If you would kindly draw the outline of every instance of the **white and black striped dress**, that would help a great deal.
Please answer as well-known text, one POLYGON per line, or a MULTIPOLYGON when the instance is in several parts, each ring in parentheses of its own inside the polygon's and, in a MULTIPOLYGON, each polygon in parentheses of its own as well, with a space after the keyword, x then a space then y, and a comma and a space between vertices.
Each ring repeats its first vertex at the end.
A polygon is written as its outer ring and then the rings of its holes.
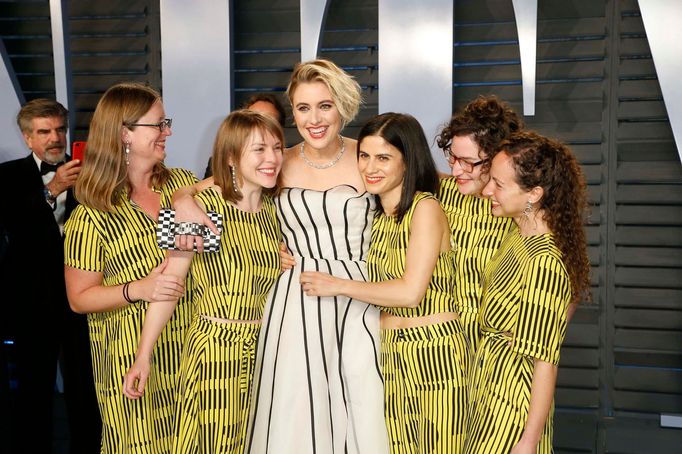
POLYGON ((319 298, 305 296, 300 285, 300 272, 311 270, 324 271, 339 277, 365 280, 367 276, 365 262, 369 245, 374 208, 373 197, 367 193, 359 194, 351 186, 338 186, 323 192, 294 188, 284 188, 276 201, 278 216, 285 242, 298 263, 293 269, 282 274, 272 290, 266 305, 259 342, 253 386, 250 433, 247 439, 249 453, 388 453, 388 447, 383 408, 383 384, 379 367, 379 310, 366 303, 342 297, 319 298))

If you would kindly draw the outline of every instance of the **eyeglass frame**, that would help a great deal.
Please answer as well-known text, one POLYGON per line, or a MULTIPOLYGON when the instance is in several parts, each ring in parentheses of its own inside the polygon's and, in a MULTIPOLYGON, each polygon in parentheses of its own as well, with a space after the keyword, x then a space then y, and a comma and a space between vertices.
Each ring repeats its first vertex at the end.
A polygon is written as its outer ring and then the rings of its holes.
POLYGON ((476 167, 481 165, 489 161, 489 158, 482 159, 476 162, 472 163, 465 160, 465 158, 460 158, 452 154, 451 146, 446 146, 444 149, 447 155, 448 162, 453 165, 457 162, 462 169, 463 170, 468 173, 472 172, 476 167))
POLYGON ((155 124, 149 124, 133 123, 123 124, 127 127, 138 126, 157 127, 161 133, 162 132, 167 128, 171 128, 172 123, 172 119, 170 118, 165 118, 165 119, 155 124))

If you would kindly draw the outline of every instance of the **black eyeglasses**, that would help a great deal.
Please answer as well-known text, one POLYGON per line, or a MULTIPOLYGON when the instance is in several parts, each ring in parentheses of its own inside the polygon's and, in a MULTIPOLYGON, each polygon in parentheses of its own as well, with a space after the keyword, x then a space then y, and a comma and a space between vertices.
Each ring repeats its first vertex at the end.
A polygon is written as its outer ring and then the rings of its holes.
POLYGON ((166 129, 171 127, 172 123, 172 119, 168 118, 167 118, 158 123, 150 124, 132 123, 124 125, 128 127, 137 126, 141 126, 154 127, 158 128, 160 132, 162 132, 166 129))
POLYGON ((489 160, 487 158, 472 163, 468 161, 463 158, 459 158, 453 154, 449 146, 444 149, 447 154, 448 161, 451 167, 456 163, 458 163, 462 170, 468 173, 473 172, 474 168, 483 164, 489 160))

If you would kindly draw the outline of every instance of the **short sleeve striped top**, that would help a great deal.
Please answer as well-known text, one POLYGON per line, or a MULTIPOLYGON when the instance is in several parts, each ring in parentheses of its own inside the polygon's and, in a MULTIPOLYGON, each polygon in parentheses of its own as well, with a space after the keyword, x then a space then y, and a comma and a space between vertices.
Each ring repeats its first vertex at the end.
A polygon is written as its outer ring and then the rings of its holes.
POLYGON ((483 333, 509 332, 513 333, 512 350, 521 355, 538 359, 553 364, 559 364, 560 348, 565 336, 567 309, 571 299, 571 283, 552 234, 523 237, 515 227, 506 237, 497 255, 489 262, 484 275, 484 290, 479 319, 483 333))
POLYGON ((273 199, 264 195, 261 211, 254 213, 241 211, 223 199, 219 191, 212 187, 197 194, 196 199, 200 201, 208 211, 214 211, 223 215, 223 230, 220 242, 220 252, 214 253, 196 254, 192 263, 191 272, 195 286, 193 299, 197 313, 218 318, 240 320, 258 320, 262 318, 266 298, 271 287, 280 273, 279 246, 281 235, 277 219, 273 199))
POLYGON ((441 179, 438 197, 448 220, 454 241, 457 247, 456 258, 456 299, 458 311, 462 313, 468 312, 477 313, 481 292, 480 279, 486 264, 498 249, 507 232, 511 229, 513 222, 510 218, 492 216, 490 199, 461 194, 457 188, 456 179, 452 178, 441 179))
MULTIPOLYGON (((115 206, 113 212, 105 212, 82 205, 78 206, 71 215, 65 226, 65 264, 77 269, 103 273, 103 285, 108 286, 118 285, 143 278, 164 259, 165 252, 158 247, 155 233, 157 219, 153 219, 129 200, 115 206)), ((183 169, 171 169, 171 176, 163 186, 153 189, 161 194, 160 206, 168 209, 171 205, 171 198, 174 191, 181 187, 193 184, 197 180, 192 173, 183 169)))
MULTIPOLYGON (((418 203, 426 199, 436 199, 433 194, 422 192, 414 197, 412 204, 400 222, 394 217, 381 214, 375 216, 372 228, 372 238, 367 260, 367 266, 370 280, 376 282, 400 278, 404 274, 407 249, 409 243, 412 217, 418 203)), ((416 308, 403 308, 381 307, 383 311, 402 317, 416 317, 445 312, 455 312, 454 288, 455 284, 454 251, 440 252, 438 260, 424 298, 416 308)))
MULTIPOLYGON (((185 331, 191 320, 191 279, 187 279, 185 294, 179 301, 171 319, 162 332, 155 345, 152 357, 152 370, 144 397, 136 401, 128 400, 121 392, 122 378, 134 360, 148 304, 142 301, 105 312, 88 314, 88 320, 95 387, 103 425, 102 450, 108 452, 121 451, 123 440, 130 446, 149 446, 156 452, 168 452, 170 448, 174 414, 177 376, 185 331)), ((77 269, 102 273, 104 286, 114 286, 144 278, 163 261, 165 254, 156 244, 156 221, 129 199, 125 198, 115 206, 113 212, 105 212, 82 205, 76 208, 65 225, 65 264, 77 269)), ((154 191, 160 192, 160 206, 166 208, 170 207, 172 193, 180 187, 193 184, 197 179, 188 171, 172 168, 169 180, 154 191)))

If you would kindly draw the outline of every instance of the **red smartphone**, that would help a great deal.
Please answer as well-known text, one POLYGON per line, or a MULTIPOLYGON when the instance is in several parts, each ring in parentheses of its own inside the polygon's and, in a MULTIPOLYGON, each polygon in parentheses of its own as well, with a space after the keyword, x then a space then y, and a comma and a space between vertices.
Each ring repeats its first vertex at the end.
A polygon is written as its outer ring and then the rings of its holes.
POLYGON ((86 142, 84 141, 75 141, 72 145, 72 156, 71 154, 72 159, 76 160, 76 159, 82 162, 83 160, 86 146, 86 142))

